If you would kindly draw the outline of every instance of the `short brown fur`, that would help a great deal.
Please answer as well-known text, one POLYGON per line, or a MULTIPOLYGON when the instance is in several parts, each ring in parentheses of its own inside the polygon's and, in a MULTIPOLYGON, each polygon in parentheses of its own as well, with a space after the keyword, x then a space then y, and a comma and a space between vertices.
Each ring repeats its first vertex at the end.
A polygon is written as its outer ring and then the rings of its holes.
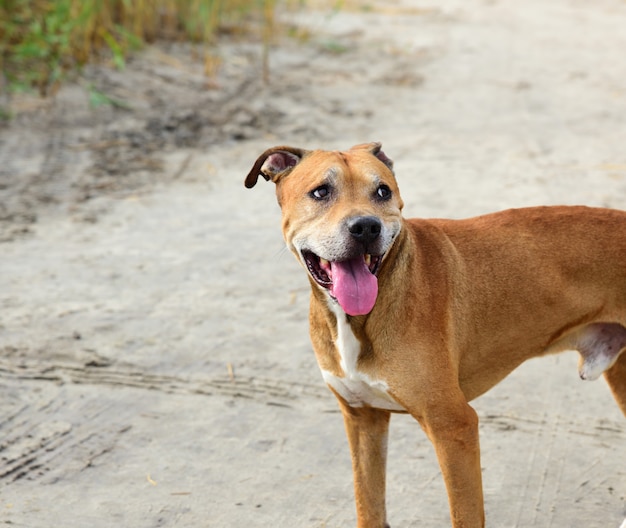
MULTIPOLYGON (((378 270, 379 295, 370 314, 345 318, 360 345, 357 371, 372 378, 385 380, 390 397, 418 421, 434 445, 448 493, 453 528, 484 527, 484 519, 477 417, 468 402, 491 388, 523 362, 532 357, 574 348, 581 352, 581 377, 594 377, 603 372, 621 410, 626 414, 626 314, 626 212, 586 207, 539 207, 506 211, 464 220, 402 219, 402 203, 390 162, 377 143, 357 146, 343 153, 276 147, 260 156, 245 183, 253 187, 259 174, 275 182, 283 216, 284 237, 300 262, 299 245, 303 241, 334 248, 346 219, 355 215, 376 216, 384 226, 399 226, 378 270), (273 171, 271 162, 263 173, 266 162, 283 149, 298 156, 286 170, 273 171), (321 205, 310 198, 311 191, 332 179, 336 196, 321 205), (372 182, 385 183, 393 194, 385 204, 372 199, 372 182)), ((353 460, 358 527, 385 527, 385 480, 386 440, 390 411, 365 405, 351 406, 333 387, 343 414, 353 460)), ((337 316, 327 292, 311 278, 310 333, 320 368, 340 378, 344 375, 337 346, 337 316)))

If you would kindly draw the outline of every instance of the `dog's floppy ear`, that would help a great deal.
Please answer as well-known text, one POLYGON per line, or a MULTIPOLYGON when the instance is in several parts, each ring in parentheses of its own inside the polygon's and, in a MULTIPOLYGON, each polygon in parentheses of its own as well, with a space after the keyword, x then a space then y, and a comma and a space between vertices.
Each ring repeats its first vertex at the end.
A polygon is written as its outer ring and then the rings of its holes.
POLYGON ((286 146, 279 146, 268 149, 258 158, 245 180, 245 185, 248 189, 254 187, 258 180, 258 176, 263 176, 267 182, 271 180, 275 182, 278 175, 290 169, 299 163, 303 157, 308 151, 298 148, 286 146))
POLYGON ((393 171, 393 161, 389 158, 386 155, 381 149, 382 145, 380 142, 373 142, 354 146, 349 150, 353 150, 360 149, 367 150, 385 164, 389 169, 393 171))

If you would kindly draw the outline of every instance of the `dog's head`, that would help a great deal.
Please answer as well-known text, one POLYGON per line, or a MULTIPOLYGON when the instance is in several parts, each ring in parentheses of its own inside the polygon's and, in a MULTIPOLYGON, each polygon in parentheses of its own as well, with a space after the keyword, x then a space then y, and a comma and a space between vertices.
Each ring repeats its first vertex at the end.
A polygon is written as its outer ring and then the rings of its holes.
POLYGON ((246 188, 254 187, 260 175, 275 183, 278 201, 282 211, 283 234, 288 246, 307 270, 315 284, 336 300, 348 315, 363 315, 372 311, 378 292, 377 273, 385 257, 401 229, 401 211, 403 204, 392 169, 393 162, 383 153, 379 142, 355 146, 346 152, 310 151, 285 146, 268 149, 257 160, 245 181, 246 188))

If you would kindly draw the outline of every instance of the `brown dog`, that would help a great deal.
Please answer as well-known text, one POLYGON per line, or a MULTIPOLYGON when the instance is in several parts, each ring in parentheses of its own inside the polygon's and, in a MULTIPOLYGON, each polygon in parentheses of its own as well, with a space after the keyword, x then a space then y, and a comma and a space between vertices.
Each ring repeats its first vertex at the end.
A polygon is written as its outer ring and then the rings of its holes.
POLYGON ((405 219, 401 216, 402 203, 390 161, 377 143, 356 146, 346 152, 310 151, 289 147, 272 147, 259 157, 244 182, 251 189, 260 175, 275 183, 285 241, 308 273, 312 289, 310 308, 310 335, 326 383, 337 397, 343 414, 352 456, 358 527, 386 527, 385 492, 386 444, 390 412, 408 412, 418 421, 434 445, 447 488, 453 527, 484 527, 484 519, 477 415, 467 402, 487 391, 528 358, 570 349, 580 351, 580 378, 595 379, 603 373, 622 411, 626 414, 626 283, 626 236, 626 212, 582 207, 543 207, 512 210, 460 221, 405 219))

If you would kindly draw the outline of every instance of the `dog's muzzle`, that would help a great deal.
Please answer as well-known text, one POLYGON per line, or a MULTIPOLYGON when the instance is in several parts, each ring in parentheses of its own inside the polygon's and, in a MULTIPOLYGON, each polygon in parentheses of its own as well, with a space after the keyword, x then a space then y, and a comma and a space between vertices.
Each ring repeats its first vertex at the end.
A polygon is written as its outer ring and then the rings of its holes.
POLYGON ((348 315, 365 315, 372 310, 376 300, 378 291, 377 273, 384 254, 380 250, 380 239, 383 227, 382 223, 376 216, 356 216, 347 220, 345 226, 349 235, 345 254, 335 259, 327 259, 309 250, 303 250, 301 254, 311 276, 317 284, 329 291, 332 298, 336 300, 348 315))

